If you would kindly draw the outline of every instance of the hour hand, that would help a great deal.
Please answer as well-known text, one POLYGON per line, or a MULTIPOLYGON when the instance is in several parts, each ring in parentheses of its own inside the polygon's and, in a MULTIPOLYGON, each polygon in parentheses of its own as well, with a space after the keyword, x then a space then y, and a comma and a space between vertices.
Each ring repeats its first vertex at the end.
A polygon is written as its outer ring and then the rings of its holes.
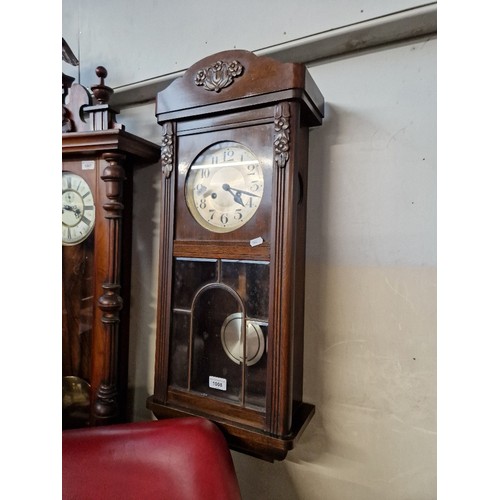
POLYGON ((65 209, 66 210, 74 212, 78 211, 76 206, 64 205, 63 204, 62 211, 63 209, 63 213, 65 209))
POLYGON ((241 194, 240 192, 236 192, 234 195, 234 199, 236 203, 238 203, 243 206, 244 206, 244 204, 241 198, 241 194))
POLYGON ((235 190, 230 187, 226 182, 225 184, 221 185, 223 189, 228 192, 232 195, 235 202, 243 206, 244 206, 244 204, 241 198, 241 193, 243 192, 239 191, 235 192, 235 190))
POLYGON ((77 208, 77 206, 63 205, 62 210, 63 214, 65 209, 66 210, 73 212, 75 214, 75 218, 79 216, 81 212, 80 209, 77 208))

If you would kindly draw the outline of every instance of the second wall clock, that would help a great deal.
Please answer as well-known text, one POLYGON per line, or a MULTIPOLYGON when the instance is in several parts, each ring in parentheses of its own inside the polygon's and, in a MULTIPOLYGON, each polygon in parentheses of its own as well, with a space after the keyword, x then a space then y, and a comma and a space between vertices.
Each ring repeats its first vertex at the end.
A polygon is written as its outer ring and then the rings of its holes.
POLYGON ((130 284, 133 176, 135 169, 157 162, 161 150, 157 145, 125 131, 124 127, 115 121, 116 112, 107 104, 113 90, 105 85, 106 69, 100 66, 95 70, 101 82, 91 87, 92 92, 63 74, 62 170, 62 429, 108 424, 127 420, 127 391, 130 284))

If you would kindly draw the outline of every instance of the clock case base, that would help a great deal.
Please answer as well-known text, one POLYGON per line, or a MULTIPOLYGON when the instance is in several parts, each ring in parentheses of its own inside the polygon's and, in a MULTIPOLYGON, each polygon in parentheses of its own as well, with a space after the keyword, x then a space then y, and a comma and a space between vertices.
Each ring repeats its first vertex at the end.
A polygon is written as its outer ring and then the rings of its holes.
POLYGON ((261 459, 271 462, 284 460, 288 452, 293 449, 297 441, 315 413, 315 406, 308 403, 302 402, 293 415, 291 430, 287 436, 274 436, 246 426, 220 418, 171 405, 167 405, 155 402, 153 395, 147 399, 147 407, 154 413, 157 418, 176 418, 192 416, 207 418, 216 423, 223 433, 231 449, 261 459))

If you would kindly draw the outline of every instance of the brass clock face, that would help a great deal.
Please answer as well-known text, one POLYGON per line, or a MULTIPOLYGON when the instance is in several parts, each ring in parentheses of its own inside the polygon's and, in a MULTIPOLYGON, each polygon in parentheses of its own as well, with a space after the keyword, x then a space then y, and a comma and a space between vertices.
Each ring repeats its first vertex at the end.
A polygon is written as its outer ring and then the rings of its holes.
POLYGON ((264 177, 261 165, 254 153, 247 147, 239 143, 231 141, 226 141, 211 145, 196 158, 189 169, 185 189, 185 197, 190 212, 197 222, 204 228, 216 233, 225 233, 233 231, 245 225, 254 215, 257 211, 261 202, 264 190, 264 177))
POLYGON ((95 206, 93 196, 89 184, 80 176, 70 172, 62 172, 62 244, 69 246, 78 244, 85 240, 91 233, 95 223, 95 206))

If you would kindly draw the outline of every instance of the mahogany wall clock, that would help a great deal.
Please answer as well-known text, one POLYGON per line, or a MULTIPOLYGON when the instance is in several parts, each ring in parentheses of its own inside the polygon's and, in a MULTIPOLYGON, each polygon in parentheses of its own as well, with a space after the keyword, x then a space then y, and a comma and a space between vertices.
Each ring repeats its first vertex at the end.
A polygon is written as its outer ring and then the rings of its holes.
POLYGON ((156 162, 160 154, 160 147, 127 132, 115 122, 115 113, 107 102, 113 90, 103 84, 107 73, 103 67, 98 67, 96 73, 101 79, 100 84, 92 86, 92 93, 63 74, 62 165, 62 344, 63 428, 81 427, 125 420, 126 405, 128 350, 128 322, 132 194, 133 170, 139 166, 156 162))
POLYGON ((321 125, 324 105, 322 96, 303 64, 280 62, 245 51, 236 50, 219 53, 201 60, 157 96, 157 119, 163 130, 162 157, 163 181, 158 315, 154 394, 148 400, 148 406, 158 418, 186 415, 204 416, 216 422, 224 432, 232 448, 268 460, 283 459, 314 412, 314 406, 302 401, 303 304, 308 143, 309 127, 321 125))

